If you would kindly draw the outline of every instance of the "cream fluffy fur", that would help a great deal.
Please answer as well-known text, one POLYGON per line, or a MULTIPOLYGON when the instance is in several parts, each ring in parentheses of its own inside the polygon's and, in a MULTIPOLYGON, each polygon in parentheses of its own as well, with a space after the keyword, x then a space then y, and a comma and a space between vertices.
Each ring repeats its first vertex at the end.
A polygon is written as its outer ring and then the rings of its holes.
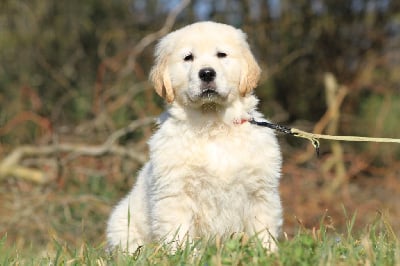
POLYGON ((200 22, 185 27, 169 34, 159 41, 156 51, 156 61, 150 76, 157 92, 169 102, 168 110, 160 118, 158 130, 149 141, 150 153, 150 160, 142 169, 132 190, 114 209, 108 222, 107 232, 108 242, 111 248, 117 247, 132 252, 145 243, 155 241, 163 241, 177 244, 200 237, 229 236, 235 233, 257 234, 265 246, 272 249, 276 248, 274 240, 277 236, 282 223, 282 212, 278 188, 280 175, 281 157, 278 143, 272 131, 268 129, 255 126, 245 121, 251 118, 262 120, 262 115, 256 111, 257 99, 251 92, 257 84, 260 70, 250 51, 243 32, 230 26, 212 22, 200 22), (215 72, 215 78, 210 81, 202 81, 198 72, 206 68, 212 68, 215 72), (209 88, 216 93, 205 93, 209 88))

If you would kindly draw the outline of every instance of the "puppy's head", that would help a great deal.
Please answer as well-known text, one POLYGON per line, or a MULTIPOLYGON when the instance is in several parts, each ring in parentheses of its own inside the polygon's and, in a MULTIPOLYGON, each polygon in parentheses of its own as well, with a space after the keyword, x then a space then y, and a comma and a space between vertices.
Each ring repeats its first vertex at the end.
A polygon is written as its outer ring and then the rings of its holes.
POLYGON ((244 97, 255 88, 259 79, 260 69, 250 50, 246 40, 246 36, 243 32, 228 25, 211 22, 199 22, 173 32, 161 39, 156 48, 155 55, 155 64, 150 73, 150 79, 154 85, 156 92, 170 103, 175 100, 181 104, 195 107, 199 107, 209 103, 225 106, 239 97, 244 97))

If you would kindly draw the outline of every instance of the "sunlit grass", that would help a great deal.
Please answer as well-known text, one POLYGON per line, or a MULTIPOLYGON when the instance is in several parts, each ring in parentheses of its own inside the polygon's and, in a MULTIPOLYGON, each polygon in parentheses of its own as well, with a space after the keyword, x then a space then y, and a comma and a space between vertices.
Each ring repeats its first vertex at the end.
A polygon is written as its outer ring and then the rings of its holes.
POLYGON ((238 237, 223 241, 216 239, 205 241, 200 240, 190 245, 184 245, 175 252, 171 252, 168 246, 154 243, 143 247, 134 254, 126 254, 120 251, 115 251, 111 253, 106 251, 103 244, 99 246, 84 244, 79 247, 69 247, 54 241, 51 251, 44 251, 40 254, 23 253, 5 245, 6 236, 0 240, 0 265, 400 265, 400 247, 398 239, 385 219, 380 217, 372 224, 368 226, 361 233, 353 232, 354 216, 348 219, 347 231, 339 234, 328 228, 321 222, 320 228, 311 230, 300 227, 297 234, 291 238, 279 240, 279 251, 275 253, 267 252, 256 238, 238 237))

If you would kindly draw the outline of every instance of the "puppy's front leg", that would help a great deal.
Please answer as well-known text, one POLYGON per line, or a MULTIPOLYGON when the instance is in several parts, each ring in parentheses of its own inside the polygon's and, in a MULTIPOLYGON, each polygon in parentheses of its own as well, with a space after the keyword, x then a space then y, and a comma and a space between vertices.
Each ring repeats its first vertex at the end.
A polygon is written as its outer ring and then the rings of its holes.
POLYGON ((282 225, 282 211, 281 204, 279 198, 278 193, 270 195, 265 199, 255 202, 251 209, 251 218, 250 233, 251 235, 256 234, 261 241, 264 247, 273 252, 274 252, 278 249, 276 243, 277 238, 282 225))
POLYGON ((165 196, 155 201, 152 210, 151 215, 153 239, 157 241, 162 241, 166 244, 171 246, 173 252, 177 250, 180 246, 190 239, 190 230, 192 227, 192 213, 188 206, 188 200, 180 196, 173 195, 169 196, 165 196))

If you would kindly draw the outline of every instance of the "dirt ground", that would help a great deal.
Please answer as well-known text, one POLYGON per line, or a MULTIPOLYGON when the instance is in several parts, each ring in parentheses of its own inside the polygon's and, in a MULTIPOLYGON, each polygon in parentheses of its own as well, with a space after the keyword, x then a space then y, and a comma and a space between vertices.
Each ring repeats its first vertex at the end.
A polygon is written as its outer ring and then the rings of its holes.
POLYGON ((398 236, 400 232, 400 164, 395 165, 391 168, 385 167, 379 168, 368 164, 360 154, 348 154, 344 156, 347 167, 347 171, 343 181, 339 182, 334 172, 324 172, 322 169, 329 158, 329 154, 319 158, 315 156, 305 165, 300 166, 292 163, 298 155, 290 157, 284 162, 281 189, 282 199, 285 210, 285 221, 284 230, 289 234, 294 234, 299 223, 308 228, 318 227, 323 216, 328 217, 327 222, 331 224, 337 233, 346 233, 349 221, 355 215, 355 223, 354 230, 359 231, 364 229, 378 217, 383 216, 389 221, 398 236), (335 188, 331 187, 336 183, 340 184, 335 188))

